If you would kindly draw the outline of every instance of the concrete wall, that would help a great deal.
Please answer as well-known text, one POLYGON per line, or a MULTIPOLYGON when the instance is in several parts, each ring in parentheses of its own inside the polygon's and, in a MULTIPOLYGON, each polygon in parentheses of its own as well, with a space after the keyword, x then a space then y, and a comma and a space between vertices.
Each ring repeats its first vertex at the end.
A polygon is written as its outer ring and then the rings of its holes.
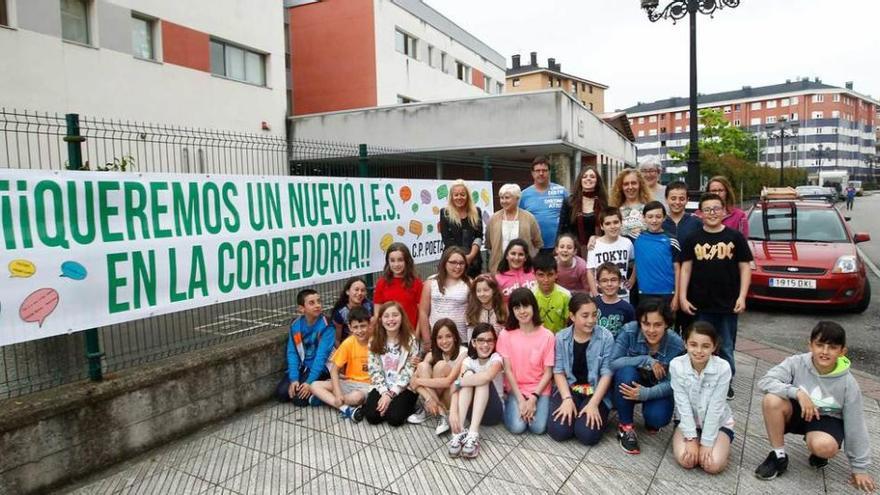
POLYGON ((42 492, 116 463, 193 431, 205 425, 269 399, 285 365, 284 350, 286 331, 277 330, 140 367, 114 375, 99 383, 83 382, 0 402, 0 494, 42 492))
POLYGON ((466 47, 447 34, 403 9, 390 0, 374 0, 377 95, 377 105, 392 105, 397 103, 397 96, 401 95, 420 101, 427 101, 486 95, 482 84, 476 85, 456 79, 455 60, 459 60, 492 79, 491 93, 496 93, 495 83, 504 83, 505 70, 466 47), (395 50, 395 31, 396 27, 418 38, 418 61, 395 50), (440 67, 431 67, 427 48, 430 43, 435 50, 446 52, 449 60, 449 73, 444 73, 440 67))
POLYGON ((11 29, 0 30, 0 107, 64 113, 75 112, 89 116, 282 135, 285 131, 286 86, 284 64, 284 12, 281 2, 274 0, 203 0, 183 2, 168 0, 98 0, 92 3, 93 26, 90 46, 62 41, 59 2, 50 0, 9 0, 16 4, 11 29), (207 72, 162 62, 161 38, 157 44, 158 61, 137 60, 131 53, 131 10, 193 29, 267 54, 267 85, 263 87, 217 77, 207 72), (261 131, 262 121, 270 123, 271 131, 261 131))

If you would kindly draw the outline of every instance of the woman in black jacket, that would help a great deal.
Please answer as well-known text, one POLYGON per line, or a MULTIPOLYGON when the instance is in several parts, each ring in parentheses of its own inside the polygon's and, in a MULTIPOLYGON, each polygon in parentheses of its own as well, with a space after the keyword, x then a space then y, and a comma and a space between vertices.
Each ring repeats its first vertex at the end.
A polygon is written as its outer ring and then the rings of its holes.
POLYGON ((598 213, 604 208, 608 206, 608 200, 605 186, 597 169, 591 166, 587 166, 582 169, 579 179, 575 184, 574 192, 570 196, 568 200, 564 201, 560 213, 558 234, 569 233, 576 237, 582 250, 579 255, 586 259, 586 252, 591 236, 602 235, 598 220, 598 213))
POLYGON ((448 206, 440 210, 439 229, 444 246, 444 250, 452 246, 461 247, 466 253, 466 260, 468 264, 467 273, 469 277, 474 277, 482 272, 482 257, 480 252, 484 237, 482 212, 475 204, 472 198, 471 192, 463 180, 459 179, 452 183, 449 191, 448 206))

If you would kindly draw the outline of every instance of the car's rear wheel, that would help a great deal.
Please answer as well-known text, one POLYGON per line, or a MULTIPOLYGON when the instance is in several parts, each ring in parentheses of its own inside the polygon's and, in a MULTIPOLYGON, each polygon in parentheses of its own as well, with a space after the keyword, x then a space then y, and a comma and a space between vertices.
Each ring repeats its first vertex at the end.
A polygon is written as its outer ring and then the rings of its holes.
POLYGON ((871 298, 871 289, 869 281, 866 278, 865 285, 863 295, 860 301, 852 308, 854 312, 859 313, 863 313, 869 306, 871 298))

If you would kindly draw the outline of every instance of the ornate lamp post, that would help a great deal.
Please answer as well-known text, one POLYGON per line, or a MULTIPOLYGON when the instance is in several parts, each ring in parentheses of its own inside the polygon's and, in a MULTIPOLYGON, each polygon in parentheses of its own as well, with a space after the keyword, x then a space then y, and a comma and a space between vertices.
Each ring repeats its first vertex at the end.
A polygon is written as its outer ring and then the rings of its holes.
POLYGON ((675 22, 689 15, 690 20, 690 110, 689 115, 690 129, 687 183, 690 190, 700 190, 701 182, 698 142, 699 141, 698 126, 696 26, 697 13, 712 15, 715 11, 726 7, 735 8, 739 6, 741 0, 673 0, 665 8, 659 9, 659 0, 641 0, 641 7, 646 11, 651 22, 655 22, 664 18, 671 19, 675 22))
POLYGON ((780 139, 780 170, 779 185, 780 187, 784 186, 784 166, 785 150, 784 145, 786 137, 793 137, 797 135, 799 126, 798 122, 789 122, 784 119, 780 119, 778 124, 769 124, 765 127, 769 130, 776 128, 779 131, 772 133, 768 133, 768 139, 780 139))

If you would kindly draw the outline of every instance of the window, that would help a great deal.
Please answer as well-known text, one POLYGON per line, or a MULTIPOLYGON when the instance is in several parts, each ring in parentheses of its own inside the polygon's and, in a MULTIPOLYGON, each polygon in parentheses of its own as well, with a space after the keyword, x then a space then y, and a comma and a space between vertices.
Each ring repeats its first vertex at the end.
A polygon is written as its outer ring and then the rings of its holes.
POLYGON ((834 102, 840 102, 841 97, 840 94, 834 94, 832 100, 834 102))
POLYGON ((440 59, 441 67, 441 71, 448 74, 450 71, 449 58, 445 52, 441 52, 440 59))
POLYGON ((682 117, 682 113, 680 112, 676 112, 674 115, 675 120, 680 120, 682 117))
POLYGON ((797 112, 795 112, 790 114, 789 119, 791 121, 797 121, 799 120, 799 116, 797 112))
POLYGON ((667 128, 665 127, 661 127, 660 129, 660 133, 663 134, 665 134, 667 130, 667 128))
POLYGON ((735 104, 734 107, 734 111, 740 111, 741 109, 741 104, 735 104))
POLYGON ((649 136, 656 136, 657 134, 657 129, 650 129, 649 132, 649 136))
POLYGON ((751 119, 750 124, 752 126, 757 126, 761 125, 761 119, 756 117, 751 119))
POLYGON ((89 20, 89 10, 87 0, 61 0, 62 38, 66 40, 86 44, 90 43, 89 20))
POLYGON ((833 111, 832 112, 831 117, 835 119, 840 118, 840 112, 836 110, 835 110, 833 111))
POLYGON ((777 106, 777 101, 775 100, 769 100, 768 102, 767 100, 766 108, 769 109, 776 108, 777 106))
POLYGON ((410 35, 399 30, 395 30, 395 47, 397 51, 409 57, 418 60, 417 51, 417 39, 410 35))
POLYGON ((514 78, 512 81, 512 86, 515 87, 519 87, 520 85, 520 79, 518 78, 514 78))
POLYGON ((589 108, 591 111, 594 110, 594 105, 591 101, 591 103, 589 103, 589 108))
POLYGON ((430 67, 435 68, 437 67, 437 51, 434 46, 428 45, 427 49, 428 61, 430 67))
POLYGON ((640 124, 644 124, 645 121, 644 117, 639 117, 638 122, 640 124))
POLYGON ((9 24, 7 6, 5 0, 0 0, 0 25, 8 26, 9 24))
POLYGON ((812 102, 815 103, 820 103, 824 102, 824 95, 822 94, 817 94, 812 96, 812 102))
POLYGON ((762 108, 761 103, 762 102, 753 102, 751 105, 751 110, 759 110, 762 108))
POLYGON ((497 82, 496 85, 496 94, 502 94, 503 92, 504 86, 501 82, 497 82))
POLYGON ((643 130, 639 130, 637 136, 640 137, 644 137, 645 135, 645 131, 643 130))
POLYGON ((824 113, 821 111, 814 111, 812 114, 812 118, 813 120, 822 119, 824 118, 824 113))
POLYGON ((650 116, 649 117, 649 123, 656 123, 657 121, 657 117, 656 115, 652 115, 650 116))
POLYGON ((799 98, 796 96, 790 98, 791 104, 792 105, 797 105, 799 102, 799 98))
POLYGON ((732 110, 731 106, 724 106, 723 109, 723 113, 726 114, 730 114, 732 110))
POLYGON ((777 118, 774 116, 767 116, 765 120, 765 123, 768 124, 774 124, 777 122, 777 118))
POLYGON ((151 60, 155 60, 155 51, 153 39, 154 27, 154 21, 144 17, 132 14, 132 49, 134 57, 151 60))
POLYGON ((660 116, 660 120, 662 121, 666 119, 666 114, 661 114, 660 116))
POLYGON ((561 78, 557 78, 556 81, 556 87, 561 87, 562 85, 562 80, 561 78))
POLYGON ((484 78, 484 91, 487 93, 491 93, 492 85, 492 80, 490 77, 486 76, 484 78))
POLYGON ((741 127, 742 125, 742 123, 740 119, 735 119, 733 125, 736 127, 741 127))
POLYGON ((593 87, 592 85, 588 85, 588 92, 591 94, 593 94, 593 87))
POLYGON ((471 83, 471 68, 467 65, 460 61, 456 61, 456 75, 457 79, 467 83, 471 83))
POLYGON ((218 40, 211 40, 211 72, 216 75, 265 87, 265 55, 218 40))
POLYGON ((676 134, 683 132, 681 126, 676 126, 674 130, 676 134))
POLYGON ((780 106, 790 106, 790 99, 788 98, 783 98, 780 102, 780 106))

